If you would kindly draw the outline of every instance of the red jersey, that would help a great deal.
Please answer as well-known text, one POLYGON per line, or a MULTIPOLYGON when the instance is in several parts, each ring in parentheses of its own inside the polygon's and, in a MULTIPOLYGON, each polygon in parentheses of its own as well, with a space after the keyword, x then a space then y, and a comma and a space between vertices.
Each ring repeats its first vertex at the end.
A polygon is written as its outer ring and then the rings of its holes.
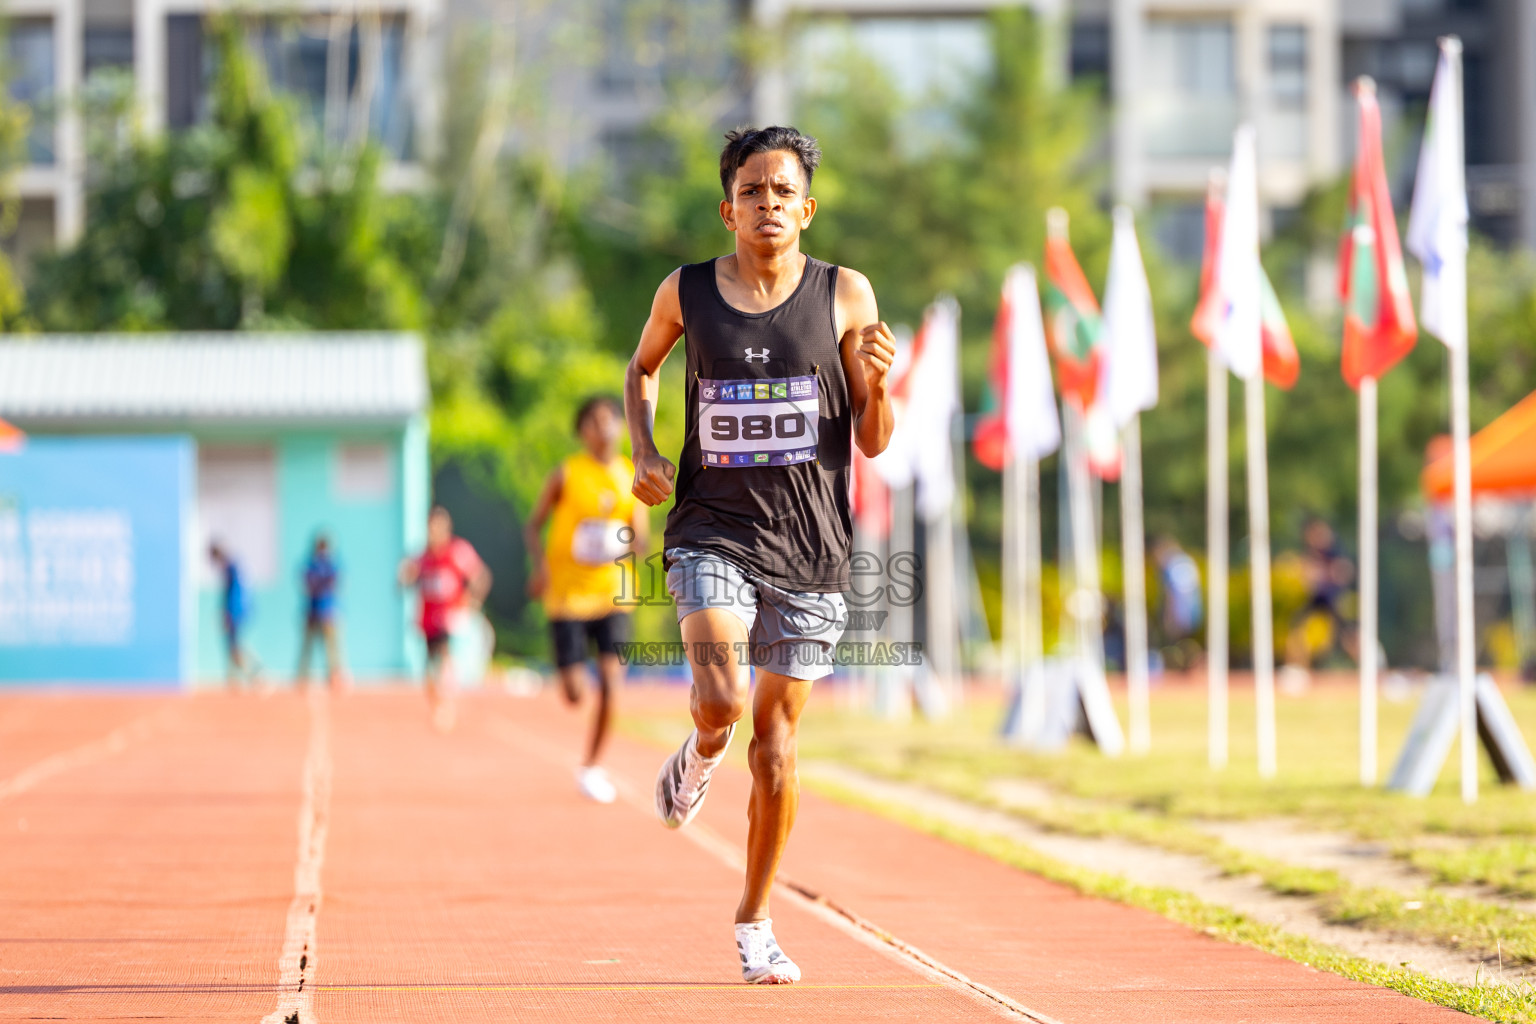
POLYGON ((481 571, 483 564, 473 547, 462 538, 454 537, 441 551, 426 550, 417 560, 418 571, 417 584, 421 598, 420 623, 422 631, 429 636, 447 633, 450 613, 463 605, 469 581, 481 571))

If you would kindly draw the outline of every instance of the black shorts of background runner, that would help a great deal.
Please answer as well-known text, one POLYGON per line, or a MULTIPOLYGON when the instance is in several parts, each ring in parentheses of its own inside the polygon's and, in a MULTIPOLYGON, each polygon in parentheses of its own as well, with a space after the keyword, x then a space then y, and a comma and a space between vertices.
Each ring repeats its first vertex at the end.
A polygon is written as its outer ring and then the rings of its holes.
POLYGON ((550 621, 557 668, 563 669, 586 660, 590 647, 595 647, 598 653, 604 655, 618 654, 618 645, 628 641, 630 633, 629 614, 615 612, 602 618, 589 620, 556 619, 550 621))

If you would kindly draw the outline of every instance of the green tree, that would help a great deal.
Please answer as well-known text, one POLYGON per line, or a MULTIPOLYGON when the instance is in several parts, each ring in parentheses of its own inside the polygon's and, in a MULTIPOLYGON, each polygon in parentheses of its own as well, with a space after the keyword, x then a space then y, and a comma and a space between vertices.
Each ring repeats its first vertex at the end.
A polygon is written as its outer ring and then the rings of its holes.
POLYGON ((231 329, 239 327, 400 328, 420 326, 424 316, 419 284, 395 256, 389 241, 396 224, 407 221, 415 198, 387 198, 378 187, 378 155, 372 148, 337 156, 309 146, 294 117, 291 101, 270 91, 261 65, 245 44, 240 21, 232 15, 213 21, 214 72, 209 120, 186 131, 136 136, 125 146, 93 144, 93 170, 85 232, 75 245, 38 261, 28 300, 36 321, 51 330, 231 329))

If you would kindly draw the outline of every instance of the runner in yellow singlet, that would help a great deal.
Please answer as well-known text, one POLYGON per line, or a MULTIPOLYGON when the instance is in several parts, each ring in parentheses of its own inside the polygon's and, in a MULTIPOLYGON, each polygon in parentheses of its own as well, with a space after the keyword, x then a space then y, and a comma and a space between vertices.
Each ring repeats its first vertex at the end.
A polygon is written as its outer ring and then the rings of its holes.
POLYGON ((612 803, 617 792, 599 762, 623 672, 617 646, 629 639, 629 612, 616 601, 623 593, 624 566, 619 560, 630 551, 643 558, 647 541, 647 519, 644 507, 632 496, 633 465, 619 450, 624 411, 616 398, 601 396, 584 401, 576 416, 576 430, 584 446, 550 475, 525 528, 525 542, 535 570, 529 584, 530 597, 542 598, 551 628, 556 663, 564 696, 574 707, 591 687, 585 663, 591 646, 597 650, 597 702, 586 756, 578 775, 578 786, 587 797, 602 803, 612 803), (540 540, 547 521, 549 530, 547 550, 540 540))

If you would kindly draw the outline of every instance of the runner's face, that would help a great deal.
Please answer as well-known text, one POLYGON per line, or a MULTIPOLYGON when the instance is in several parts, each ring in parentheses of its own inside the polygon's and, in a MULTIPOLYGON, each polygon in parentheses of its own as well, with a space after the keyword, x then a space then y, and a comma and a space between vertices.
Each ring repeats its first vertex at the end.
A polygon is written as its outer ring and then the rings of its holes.
POLYGON ((428 547, 434 550, 439 550, 448 544, 452 537, 452 526, 451 519, 445 514, 434 514, 429 518, 428 529, 428 547))
POLYGON ((620 421, 608 405, 599 405, 586 417, 581 426, 580 435, 584 445, 592 455, 602 455, 612 452, 617 446, 620 434, 620 421))
POLYGON ((727 229, 736 233, 739 244, 771 252, 790 251, 797 247, 800 234, 810 223, 816 208, 815 200, 809 196, 804 174, 796 155, 787 151, 772 151, 751 155, 736 172, 730 199, 722 201, 720 211, 727 229))

